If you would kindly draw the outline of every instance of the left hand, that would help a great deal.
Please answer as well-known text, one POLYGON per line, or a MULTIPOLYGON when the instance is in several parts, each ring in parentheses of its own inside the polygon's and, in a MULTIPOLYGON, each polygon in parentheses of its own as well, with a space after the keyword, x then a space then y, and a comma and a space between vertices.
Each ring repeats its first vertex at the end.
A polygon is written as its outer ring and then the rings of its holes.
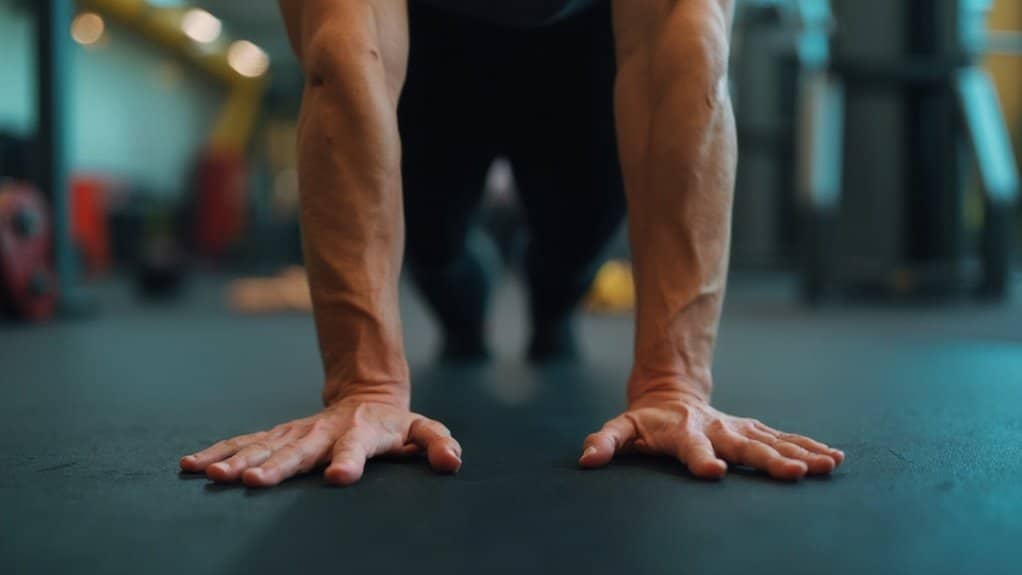
POLYGON ((605 424, 601 430, 587 437, 579 465, 589 468, 606 466, 616 453, 635 451, 645 454, 675 457, 685 464, 694 476, 705 479, 716 479, 725 476, 729 464, 746 466, 767 472, 771 477, 783 480, 797 480, 807 475, 821 475, 830 473, 844 461, 844 453, 807 437, 778 431, 756 420, 728 415, 713 408, 705 399, 685 394, 640 398, 632 402, 628 410, 605 424))

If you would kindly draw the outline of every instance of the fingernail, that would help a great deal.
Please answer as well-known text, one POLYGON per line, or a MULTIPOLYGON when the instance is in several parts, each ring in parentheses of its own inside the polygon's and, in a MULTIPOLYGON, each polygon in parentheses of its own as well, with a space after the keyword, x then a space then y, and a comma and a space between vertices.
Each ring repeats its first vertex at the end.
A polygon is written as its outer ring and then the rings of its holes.
POLYGON ((459 462, 459 464, 463 462, 460 456, 451 448, 446 448, 446 452, 447 452, 459 462))
POLYGON ((254 468, 250 468, 249 471, 252 474, 258 476, 262 476, 264 471, 260 468, 256 467, 254 468))
POLYGON ((580 459, 584 459, 589 456, 594 454, 598 451, 596 447, 592 446, 588 447, 584 450, 580 459))

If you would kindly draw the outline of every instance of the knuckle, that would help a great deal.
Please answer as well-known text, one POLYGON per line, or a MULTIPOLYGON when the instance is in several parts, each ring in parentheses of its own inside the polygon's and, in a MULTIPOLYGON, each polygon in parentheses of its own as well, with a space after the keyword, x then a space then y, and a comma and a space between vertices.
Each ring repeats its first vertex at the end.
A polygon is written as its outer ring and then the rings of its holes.
POLYGON ((343 435, 334 443, 334 453, 344 453, 353 451, 357 449, 358 445, 354 438, 349 435, 343 435))
POLYGON ((451 434, 450 430, 443 424, 439 422, 432 420, 427 420, 426 424, 431 431, 442 438, 450 438, 451 434))
POLYGON ((719 433, 723 432, 727 430, 727 426, 723 420, 719 418, 714 418, 707 426, 707 431, 711 433, 719 433))
POLYGON ((353 426, 358 426, 366 424, 368 420, 369 414, 368 415, 369 407, 367 403, 360 403, 355 405, 351 412, 351 416, 353 426))
POLYGON ((264 441, 259 440, 250 443, 246 447, 254 450, 267 451, 272 451, 272 447, 268 443, 264 441))
POLYGON ((756 430, 755 420, 750 419, 746 418, 742 418, 737 421, 735 427, 739 430, 744 433, 748 433, 756 430))
POLYGON ((309 433, 324 434, 329 434, 333 432, 334 427, 331 422, 324 418, 320 418, 312 423, 309 428, 309 433))

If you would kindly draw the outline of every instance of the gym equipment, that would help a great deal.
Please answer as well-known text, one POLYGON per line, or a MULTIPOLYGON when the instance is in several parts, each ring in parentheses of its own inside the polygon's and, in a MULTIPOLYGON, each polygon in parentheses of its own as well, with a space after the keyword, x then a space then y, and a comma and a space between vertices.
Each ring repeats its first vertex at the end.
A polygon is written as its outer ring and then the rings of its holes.
POLYGON ((830 48, 829 35, 819 32, 831 16, 827 1, 799 2, 810 23, 800 55, 799 104, 801 111, 797 186, 803 210, 807 252, 803 268, 803 295, 810 304, 835 294, 904 298, 919 296, 945 298, 971 294, 996 300, 1006 297, 1009 286, 1014 215, 1018 206, 1019 177, 1003 117, 991 80, 978 62, 990 44, 984 22, 992 0, 835 1, 841 32, 830 48), (976 171, 985 204, 976 265, 972 265, 963 203, 971 169, 976 171))
POLYGON ((53 253, 54 264, 59 284, 57 290, 61 311, 72 315, 80 315, 91 310, 93 305, 78 284, 77 258, 73 240, 69 189, 70 175, 70 139, 67 127, 71 124, 71 72, 74 51, 72 39, 68 33, 74 10, 72 0, 43 0, 31 4, 35 12, 36 24, 37 107, 38 125, 36 137, 37 149, 37 172, 34 179, 51 210, 53 253))
POLYGON ((179 244, 172 236, 155 236, 146 240, 142 248, 137 270, 137 283, 142 294, 149 299, 168 299, 179 294, 186 274, 186 262, 184 253, 179 244))
POLYGON ((881 0, 744 0, 737 5, 733 68, 741 150, 735 212, 735 261, 748 265, 774 265, 800 261, 804 299, 814 303, 831 296, 915 297, 924 296, 943 298, 971 294, 997 299, 1004 297, 1010 276, 1013 219, 1018 201, 1018 175, 1007 132, 992 83, 977 63, 985 52, 1022 54, 1022 34, 986 32, 985 17, 991 6, 990 0, 916 0, 894 3, 881 0), (970 237, 964 200, 973 170, 982 191, 984 208, 977 241, 970 237))
POLYGON ((802 236, 798 223, 798 207, 794 191, 797 187, 797 160, 799 147, 839 146, 826 152, 826 158, 840 152, 840 99, 827 121, 837 120, 836 129, 808 134, 799 131, 799 117, 807 112, 799 106, 809 101, 799 93, 814 92, 840 98, 841 93, 829 90, 825 75, 829 61, 832 20, 827 2, 782 0, 741 0, 736 5, 731 64, 732 93, 738 129, 739 157, 735 196, 732 259, 736 266, 747 268, 775 268, 795 265, 802 236))
POLYGON ((189 271, 188 258, 181 240, 178 211, 172 206, 151 204, 139 212, 140 224, 138 240, 140 244, 135 263, 136 285, 141 295, 150 300, 168 300, 180 294, 189 271))
POLYGON ((196 184, 194 240, 197 254, 206 258, 216 259, 225 257, 240 239, 245 227, 247 211, 246 199, 247 189, 247 172, 244 157, 235 151, 210 149, 205 151, 199 159, 196 171, 196 184))
POLYGON ((108 273, 113 264, 108 218, 108 205, 111 188, 110 183, 99 177, 87 177, 79 176, 72 179, 71 185, 72 229, 74 243, 81 258, 82 267, 87 275, 94 277, 108 273))
POLYGON ((14 182, 2 182, 0 186, 0 303, 18 318, 29 321, 41 321, 52 317, 56 307, 57 283, 51 264, 51 228, 46 204, 39 193, 27 185, 14 182))

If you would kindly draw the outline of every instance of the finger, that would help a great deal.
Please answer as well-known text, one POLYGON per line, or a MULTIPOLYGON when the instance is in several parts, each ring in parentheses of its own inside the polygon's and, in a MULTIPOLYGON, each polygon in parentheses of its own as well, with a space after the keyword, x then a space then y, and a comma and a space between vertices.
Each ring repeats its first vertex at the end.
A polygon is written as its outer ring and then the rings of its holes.
POLYGON ((582 467, 591 468, 606 466, 618 451, 627 445, 635 438, 636 430, 633 420, 625 414, 609 421, 599 431, 589 435, 585 440, 583 452, 579 462, 582 467))
POLYGON ((232 456, 222 461, 207 466, 206 473, 209 478, 218 482, 230 482, 237 481, 246 469, 258 466, 265 462, 278 449, 291 442, 300 438, 306 431, 304 427, 288 426, 281 429, 275 428, 263 434, 261 440, 253 441, 232 456))
POLYGON ((807 464, 809 474, 829 474, 836 468, 837 464, 831 456, 815 453, 793 443, 785 441, 774 435, 769 434, 756 429, 752 429, 745 433, 751 439, 757 440, 771 446, 782 455, 788 458, 800 460, 807 464))
POLYGON ((709 479, 717 479, 722 477, 726 474, 727 468, 726 462, 716 457, 712 444, 704 434, 698 433, 689 433, 680 440, 678 448, 678 458, 685 463, 691 473, 698 478, 709 479))
POLYGON ((233 455, 250 443, 263 438, 261 433, 238 436, 218 442, 207 448, 194 454, 183 457, 180 461, 180 465, 183 470, 193 472, 202 472, 211 464, 225 459, 233 455))
POLYGON ((821 443, 810 438, 799 435, 787 433, 780 433, 779 436, 782 440, 792 443, 812 452, 827 456, 833 459, 836 467, 842 464, 845 458, 844 452, 821 443))
POLYGON ((788 458, 800 460, 807 464, 809 474, 816 475, 824 475, 833 472, 837 465, 837 463, 831 456, 814 453, 793 443, 785 441, 779 441, 771 445, 781 454, 788 458))
POLYGON ((845 455, 842 451, 807 437, 790 433, 781 432, 757 421, 753 423, 756 429, 774 436, 780 440, 795 444, 811 452, 829 457, 835 462, 835 467, 840 465, 844 461, 845 455))
POLYGON ((232 482, 237 480, 243 471, 251 467, 260 465, 272 455, 274 449, 266 442, 257 441, 248 445, 227 459, 210 465, 206 469, 206 473, 209 478, 217 482, 232 482))
POLYGON ((248 487, 267 487, 276 485, 288 478, 301 473, 307 472, 326 459, 326 455, 333 441, 331 432, 324 427, 314 426, 309 432, 298 440, 288 442, 281 447, 275 450, 269 458, 258 466, 247 469, 242 473, 242 480, 248 487))
POLYGON ((808 471, 808 466, 802 461, 787 458, 765 443, 751 439, 729 430, 718 430, 711 439, 717 452, 729 461, 765 471, 773 477, 780 479, 793 480, 803 477, 808 471))
POLYGON ((462 449, 460 445, 451 435, 449 430, 442 424, 436 421, 425 418, 421 418, 412 422, 409 428, 409 441, 414 444, 426 450, 431 467, 436 471, 444 473, 456 473, 462 465, 462 449))
POLYGON ((365 445, 371 439, 356 431, 352 430, 336 442, 333 448, 330 464, 325 471, 324 475, 328 482, 339 485, 352 485, 363 476, 365 463, 369 456, 370 452, 365 445))

